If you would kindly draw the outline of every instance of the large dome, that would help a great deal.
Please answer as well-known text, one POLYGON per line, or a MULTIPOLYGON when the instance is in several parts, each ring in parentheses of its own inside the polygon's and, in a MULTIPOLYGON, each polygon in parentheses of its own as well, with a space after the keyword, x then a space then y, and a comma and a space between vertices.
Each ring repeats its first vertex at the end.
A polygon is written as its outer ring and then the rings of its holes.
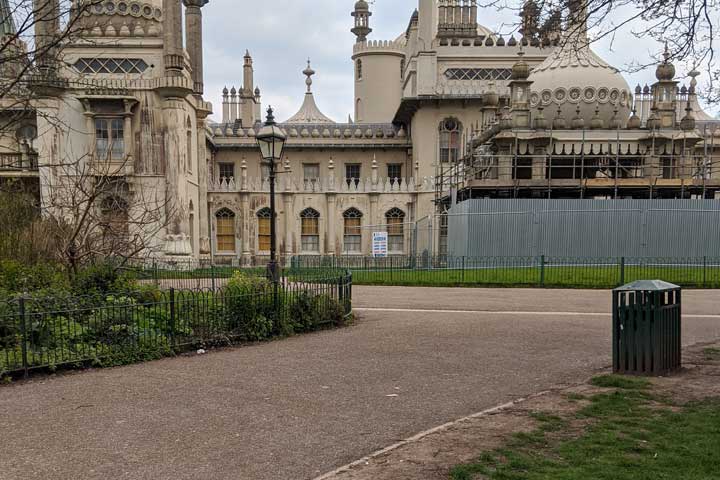
POLYGON ((570 43, 556 48, 541 64, 534 68, 529 78, 533 83, 531 87, 531 107, 535 110, 541 106, 545 109, 545 118, 551 119, 556 118, 559 107, 568 125, 577 114, 578 106, 586 127, 589 127, 597 109, 606 129, 608 127, 616 109, 623 125, 627 122, 632 106, 632 97, 630 88, 619 71, 608 64, 591 50, 588 45, 573 49, 570 43))

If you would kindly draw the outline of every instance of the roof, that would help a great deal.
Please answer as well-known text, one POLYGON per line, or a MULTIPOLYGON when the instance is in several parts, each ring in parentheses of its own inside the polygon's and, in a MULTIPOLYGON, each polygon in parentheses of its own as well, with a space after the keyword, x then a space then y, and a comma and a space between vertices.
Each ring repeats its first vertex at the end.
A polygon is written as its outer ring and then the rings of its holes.
POLYGON ((303 103, 299 111, 289 119, 282 123, 287 124, 335 124, 335 121, 329 118, 322 113, 317 106, 311 89, 312 83, 312 77, 315 73, 310 64, 310 60, 308 60, 307 68, 302 72, 307 77, 306 81, 307 89, 303 103))
POLYGON ((639 280, 615 289, 615 291, 659 291, 676 290, 682 288, 677 285, 660 280, 639 280))

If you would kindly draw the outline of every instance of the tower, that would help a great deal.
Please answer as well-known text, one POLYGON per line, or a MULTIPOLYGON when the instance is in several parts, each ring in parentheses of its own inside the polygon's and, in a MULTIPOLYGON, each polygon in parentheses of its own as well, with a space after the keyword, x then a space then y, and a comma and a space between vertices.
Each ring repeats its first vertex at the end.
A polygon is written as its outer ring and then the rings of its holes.
POLYGON ((404 45, 399 41, 368 41, 356 43, 353 49, 353 58, 355 73, 355 122, 360 123, 386 123, 392 121, 400 104, 402 97, 403 68, 405 56, 404 45))
POLYGON ((671 128, 675 126, 677 105, 676 104, 676 95, 678 82, 674 80, 676 71, 675 67, 670 60, 670 54, 666 44, 663 62, 658 65, 656 71, 656 77, 658 81, 652 86, 653 102, 653 110, 658 118, 656 120, 660 123, 653 125, 660 128, 671 128))
POLYGON ((351 30, 352 33, 356 35, 358 43, 367 41, 367 36, 373 31, 370 27, 369 18, 372 14, 369 9, 368 3, 364 0, 358 0, 355 5, 354 10, 351 14, 355 19, 354 26, 351 30))

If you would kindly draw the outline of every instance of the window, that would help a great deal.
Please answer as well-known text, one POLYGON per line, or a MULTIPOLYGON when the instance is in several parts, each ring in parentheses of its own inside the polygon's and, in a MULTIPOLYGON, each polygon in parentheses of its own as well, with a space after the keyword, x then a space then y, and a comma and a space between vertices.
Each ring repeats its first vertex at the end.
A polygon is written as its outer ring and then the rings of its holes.
POLYGON ((96 138, 95 152, 98 159, 119 160, 124 160, 125 155, 124 132, 124 120, 121 118, 95 118, 96 138))
POLYGON ((444 73, 448 80, 467 80, 471 81, 480 80, 510 80, 512 76, 512 69, 508 68, 497 68, 493 69, 479 68, 448 68, 444 73))
POLYGON ((345 169, 345 175, 346 181, 349 187, 354 181, 356 187, 360 183, 361 168, 361 164, 346 164, 345 169))
POLYGON ((388 164, 388 178, 390 179, 390 183, 393 185, 396 183, 400 184, 402 177, 402 164, 388 164))
POLYGON ((80 58, 72 66, 80 73, 87 74, 138 74, 142 73, 148 68, 148 64, 144 60, 128 58, 124 59, 100 58, 80 58))
POLYGON ((356 122, 362 122, 363 120, 362 100, 357 98, 356 103, 356 109, 355 114, 356 122))
POLYGON ((235 214, 227 208, 223 208, 216 213, 216 220, 217 228, 216 239, 217 251, 221 253, 231 253, 235 251, 235 214))
POLYGON ((352 208, 344 212, 343 216, 344 218, 344 253, 361 253, 361 243, 362 239, 361 230, 362 214, 358 209, 352 208))
POLYGON ((270 208, 264 208, 257 212, 258 222, 258 250, 262 252, 269 252, 271 249, 271 224, 272 218, 270 208))
POLYGON ((304 184, 306 190, 314 190, 315 185, 319 182, 320 172, 320 168, 319 164, 303 164, 304 184))
POLYGON ((460 156, 460 147, 462 128, 460 122, 455 119, 450 118, 443 121, 440 126, 440 161, 443 163, 458 163, 460 156))
POLYGON ((362 62, 361 58, 356 61, 356 79, 358 80, 362 80, 363 76, 362 62))
POLYGON ((404 78, 405 62, 405 58, 401 59, 400 68, 400 76, 401 80, 404 78))
POLYGON ((219 175, 219 180, 230 180, 231 178, 235 178, 235 164, 228 162, 218 163, 219 175))
POLYGON ((192 124, 190 119, 188 116, 187 121, 186 143, 187 155, 187 171, 191 173, 193 169, 192 170, 193 149, 192 144, 193 146, 192 137, 192 124))
POLYGON ((307 208, 301 214, 301 248, 302 252, 319 253, 319 220, 320 214, 315 210, 311 208, 307 208))
POLYGON ((386 213, 387 228, 388 236, 388 249, 390 253, 402 253, 404 249, 404 227, 405 213, 401 210, 397 208, 394 208, 386 213))

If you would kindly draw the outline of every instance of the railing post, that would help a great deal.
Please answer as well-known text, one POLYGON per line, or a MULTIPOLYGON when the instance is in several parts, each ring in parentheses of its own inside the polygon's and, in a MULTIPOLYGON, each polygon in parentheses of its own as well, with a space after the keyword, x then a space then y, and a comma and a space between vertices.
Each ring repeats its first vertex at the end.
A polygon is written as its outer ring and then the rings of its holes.
POLYGON ((707 256, 704 256, 703 259, 703 286, 704 288, 707 287, 707 256))
POLYGON ((620 268, 620 286, 624 285, 626 283, 625 278, 625 270, 626 262, 625 257, 621 257, 620 268))
POLYGON ((214 264, 211 264, 211 283, 212 291, 215 292, 216 288, 215 273, 214 264))
POLYGON ((462 259, 462 263, 461 268, 462 266, 461 275, 461 282, 464 283, 465 281, 465 261, 466 257, 463 256, 462 259))
POLYGON ((546 263, 545 259, 545 255, 540 256, 540 285, 545 285, 545 263, 546 263))
POLYGON ((170 342, 173 348, 175 347, 175 335, 176 315, 175 292, 175 288, 170 288, 169 290, 170 302, 169 300, 170 314, 169 324, 170 336, 170 342))
POLYGON ((22 365, 24 372, 24 377, 28 378, 29 373, 28 356, 28 337, 27 332, 25 298, 20 296, 19 301, 19 311, 20 327, 22 340, 21 349, 22 361, 22 365))
POLYGON ((152 268, 154 281, 155 287, 158 288, 159 286, 159 273, 157 265, 157 261, 153 258, 153 264, 152 268))

